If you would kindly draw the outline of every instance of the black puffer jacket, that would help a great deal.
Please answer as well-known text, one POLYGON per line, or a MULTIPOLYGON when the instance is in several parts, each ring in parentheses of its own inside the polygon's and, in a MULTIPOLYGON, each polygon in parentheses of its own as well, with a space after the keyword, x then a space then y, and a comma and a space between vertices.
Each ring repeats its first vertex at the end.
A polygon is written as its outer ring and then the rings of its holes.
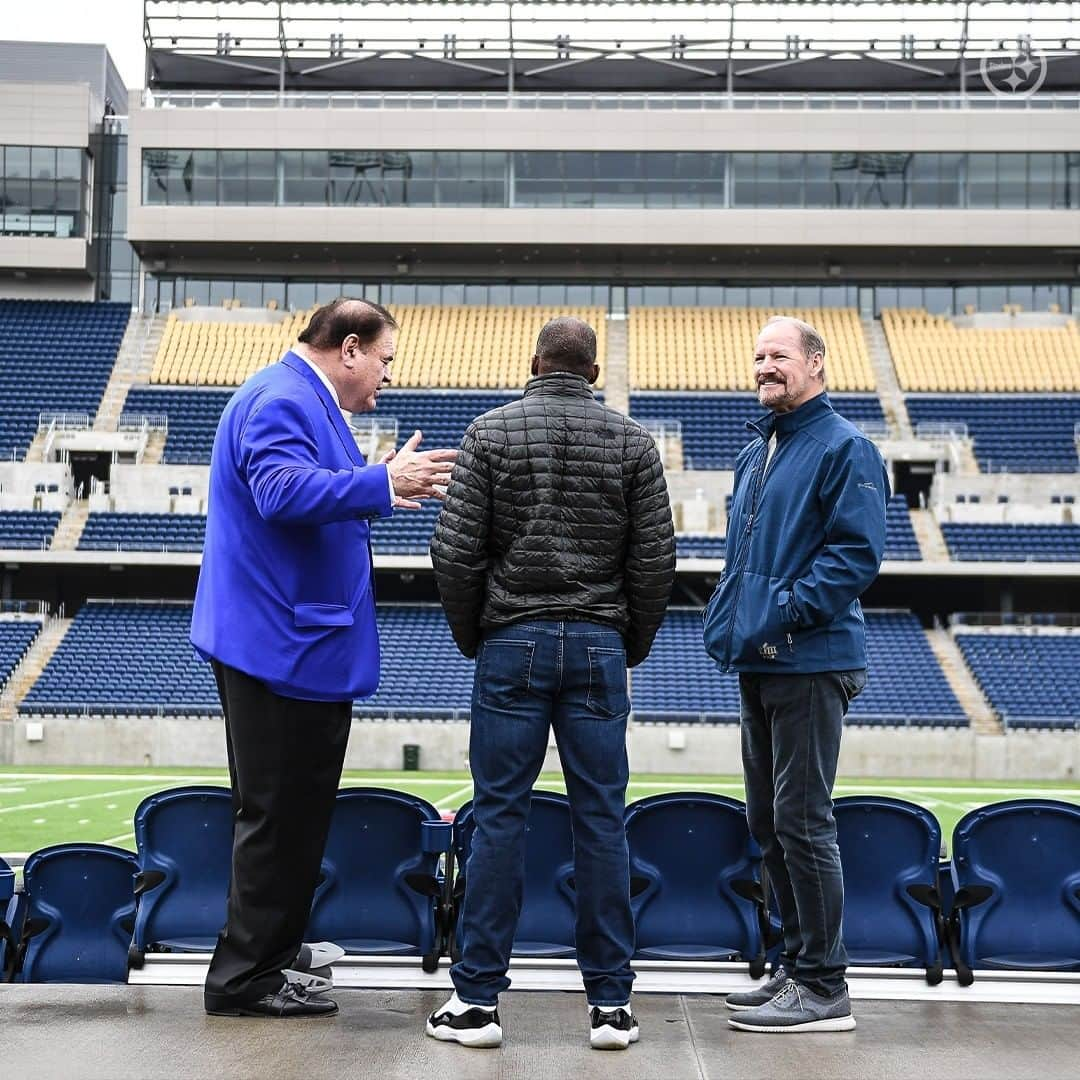
POLYGON ((597 402, 585 378, 559 372, 530 379, 521 399, 482 415, 467 429, 431 546, 436 581, 455 640, 464 655, 474 657, 483 629, 527 619, 584 620, 613 624, 624 636, 629 667, 646 658, 664 615, 674 579, 675 549, 671 512, 660 456, 649 434, 637 422, 597 402))

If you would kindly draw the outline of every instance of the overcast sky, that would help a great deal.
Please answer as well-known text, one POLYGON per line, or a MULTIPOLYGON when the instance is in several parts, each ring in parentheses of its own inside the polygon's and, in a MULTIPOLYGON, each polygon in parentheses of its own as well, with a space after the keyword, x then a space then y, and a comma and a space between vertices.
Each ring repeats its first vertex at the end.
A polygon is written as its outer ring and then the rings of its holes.
MULTIPOLYGON (((128 88, 141 88, 144 78, 144 50, 142 38, 142 0, 0 0, 0 39, 106 44, 128 88)), ((1013 18, 1025 18, 1037 9, 1069 12, 1075 18, 1080 15, 1080 4, 1014 4, 991 3, 973 9, 980 20, 992 20, 996 9, 1009 11, 1013 18)), ((858 16, 839 13, 857 11, 879 16, 891 10, 883 5, 849 4, 844 8, 830 9, 810 8, 818 19, 834 16, 837 24, 858 22, 858 16)), ((914 14, 929 17, 951 16, 962 5, 949 3, 940 8, 913 4, 914 14)), ((655 4, 651 11, 646 5, 635 5, 628 9, 639 19, 648 20, 658 9, 670 12, 671 4, 655 4)), ((590 17, 622 20, 617 8, 606 7, 589 11, 590 17)), ((528 26, 530 10, 527 5, 519 4, 515 6, 523 33, 528 26)), ((785 31, 804 29, 791 22, 791 9, 785 12, 785 31)), ((199 14, 213 16, 216 5, 198 5, 199 14)), ((900 29, 895 24, 891 27, 878 26, 884 37, 900 29)), ((260 4, 257 9, 265 16, 274 14, 275 8, 260 4)), ((821 25, 808 29, 802 36, 814 36, 822 31, 821 25)), ((700 15, 705 8, 684 7, 680 10, 700 15)), ((394 13, 399 17, 407 12, 397 6, 394 13)), ((1076 35, 1076 24, 1063 31, 1076 35)), ((726 11, 726 5, 716 4, 717 12, 726 11)), ((774 26, 771 35, 779 36, 780 30, 774 26)), ((376 5, 371 5, 365 15, 376 10, 376 5)), ((759 11, 767 18, 768 8, 759 11)))

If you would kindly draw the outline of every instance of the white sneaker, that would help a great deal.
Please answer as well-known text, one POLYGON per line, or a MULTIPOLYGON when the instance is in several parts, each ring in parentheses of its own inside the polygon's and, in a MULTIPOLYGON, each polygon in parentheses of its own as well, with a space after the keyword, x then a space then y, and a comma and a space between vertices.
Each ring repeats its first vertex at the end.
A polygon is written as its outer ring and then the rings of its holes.
POLYGON ((426 1035, 441 1041, 456 1042, 469 1048, 498 1048, 502 1041, 502 1030, 497 1008, 472 1005, 461 1001, 455 992, 444 1006, 430 1014, 426 1026, 426 1035))
POLYGON ((639 1040, 639 1026, 628 1002, 627 1005, 611 1008, 594 1006, 590 1011, 590 1047, 600 1050, 623 1050, 639 1040))

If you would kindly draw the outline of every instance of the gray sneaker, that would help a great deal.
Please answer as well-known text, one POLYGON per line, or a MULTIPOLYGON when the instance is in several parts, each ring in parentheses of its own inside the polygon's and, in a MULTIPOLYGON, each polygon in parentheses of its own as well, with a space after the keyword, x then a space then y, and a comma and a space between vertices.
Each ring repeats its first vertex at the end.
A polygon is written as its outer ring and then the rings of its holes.
POLYGON ((783 987, 790 979, 790 975, 783 965, 777 965, 774 972, 767 981, 752 990, 732 993, 726 996, 725 1003, 729 1009, 737 1011, 752 1009, 768 1003, 783 987))
POLYGON ((825 1032, 849 1031, 857 1026, 851 1011, 849 996, 846 989, 831 998, 821 996, 794 981, 788 981, 768 1003, 728 1019, 729 1025, 740 1030, 768 1033, 825 1032))

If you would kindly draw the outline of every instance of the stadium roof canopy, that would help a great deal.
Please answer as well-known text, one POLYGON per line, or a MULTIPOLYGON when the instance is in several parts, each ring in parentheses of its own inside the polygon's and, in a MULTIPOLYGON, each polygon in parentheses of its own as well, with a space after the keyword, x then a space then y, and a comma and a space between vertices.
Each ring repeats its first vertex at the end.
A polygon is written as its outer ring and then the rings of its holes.
POLYGON ((981 90, 984 65, 1038 62, 1046 90, 1080 90, 1080 4, 886 0, 837 2, 813 0, 704 2, 700 0, 578 0, 281 0, 144 0, 144 37, 147 48, 147 86, 152 89, 251 89, 313 91, 623 91, 740 93, 780 90, 954 92, 981 90))

